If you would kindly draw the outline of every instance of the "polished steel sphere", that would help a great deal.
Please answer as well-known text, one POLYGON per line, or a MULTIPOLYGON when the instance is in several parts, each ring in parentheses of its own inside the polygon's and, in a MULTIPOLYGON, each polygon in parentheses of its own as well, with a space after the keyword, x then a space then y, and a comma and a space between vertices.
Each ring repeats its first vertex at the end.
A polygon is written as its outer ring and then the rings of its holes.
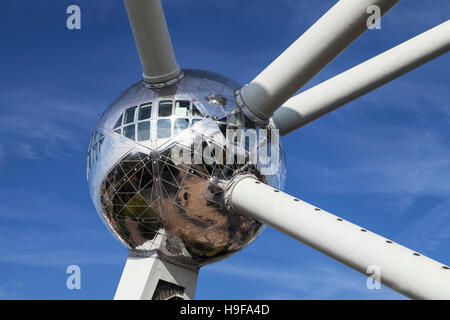
POLYGON ((282 190, 285 177, 285 159, 279 141, 273 142, 274 128, 271 123, 259 127, 245 116, 235 101, 234 92, 242 86, 235 82, 212 72, 193 70, 184 70, 177 83, 163 87, 151 87, 140 82, 133 85, 111 104, 102 117, 93 135, 89 146, 87 175, 92 199, 100 216, 114 235, 136 255, 145 255, 157 252, 163 258, 176 263, 196 268, 224 258, 240 250, 254 240, 262 228, 262 223, 238 214, 226 206, 225 189, 229 181, 239 175, 251 173, 264 182, 282 190), (259 144, 253 153, 248 139, 238 140, 235 135, 230 140, 227 133, 239 131, 246 133, 252 130, 257 133, 259 144), (273 158, 279 159, 273 170, 262 170, 269 165, 273 158), (262 157, 261 146, 270 150, 262 157), (260 133, 263 128, 267 134, 264 139, 260 133))

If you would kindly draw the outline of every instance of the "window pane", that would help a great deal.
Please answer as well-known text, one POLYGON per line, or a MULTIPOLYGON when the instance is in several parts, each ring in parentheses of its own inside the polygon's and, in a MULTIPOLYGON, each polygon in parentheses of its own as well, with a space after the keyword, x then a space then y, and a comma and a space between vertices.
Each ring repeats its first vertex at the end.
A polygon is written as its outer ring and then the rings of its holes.
POLYGON ((121 129, 120 128, 116 130, 114 130, 115 133, 120 134, 121 134, 121 129))
POLYGON ((92 134, 89 144, 89 151, 91 149, 94 143, 94 134, 92 134))
POLYGON ((175 114, 176 116, 187 117, 189 116, 189 111, 190 101, 176 101, 175 108, 175 114))
POLYGON ((241 112, 237 112, 232 114, 231 114, 229 118, 229 125, 232 126, 236 126, 240 127, 244 125, 243 120, 242 114, 241 112))
POLYGON ((195 116, 202 116, 202 115, 195 105, 193 103, 192 108, 192 115, 195 116))
POLYGON ((93 151, 95 155, 95 161, 98 161, 99 158, 100 146, 98 143, 94 148, 93 151))
POLYGON ((138 124, 138 141, 146 141, 150 139, 150 121, 145 121, 147 122, 142 122, 138 124))
POLYGON ((128 138, 134 140, 135 140, 135 126, 134 124, 123 128, 123 135, 128 138))
POLYGON ((96 145, 92 150, 91 157, 92 155, 92 164, 96 164, 94 163, 98 160, 97 157, 96 145))
POLYGON ((167 119, 163 120, 158 120, 157 127, 157 137, 160 138, 167 138, 171 137, 171 120, 167 119))
POLYGON ((151 117, 152 103, 148 103, 148 104, 143 105, 140 107, 139 116, 139 120, 143 120, 148 119, 151 117))
POLYGON ((117 121, 114 127, 114 129, 115 129, 121 126, 122 125, 122 121, 123 115, 121 114, 119 119, 117 121))
POLYGON ((202 119, 192 119, 192 125, 193 125, 198 122, 202 121, 202 119))
POLYGON ((98 139, 98 132, 96 131, 95 130, 92 142, 92 144, 96 144, 98 139))
POLYGON ((115 129, 121 126, 122 124, 122 120, 123 116, 121 113, 119 120, 118 119, 115 125, 114 124, 114 129, 115 129))
POLYGON ((94 163, 92 162, 94 161, 93 152, 91 152, 89 162, 90 160, 90 165, 91 169, 94 163))
POLYGON ((105 140, 105 139, 106 138, 102 137, 99 142, 98 146, 98 150, 99 154, 101 154, 102 146, 105 140))
POLYGON ((176 119, 174 123, 174 134, 177 134, 182 131, 189 127, 189 120, 187 119, 176 119))
POLYGON ((173 101, 169 100, 162 100, 164 101, 160 101, 159 106, 158 114, 160 117, 164 117, 171 116, 172 114, 172 109, 173 101))
POLYGON ((133 123, 134 121, 135 111, 137 107, 134 107, 127 109, 125 113, 125 120, 124 124, 126 124, 133 123))

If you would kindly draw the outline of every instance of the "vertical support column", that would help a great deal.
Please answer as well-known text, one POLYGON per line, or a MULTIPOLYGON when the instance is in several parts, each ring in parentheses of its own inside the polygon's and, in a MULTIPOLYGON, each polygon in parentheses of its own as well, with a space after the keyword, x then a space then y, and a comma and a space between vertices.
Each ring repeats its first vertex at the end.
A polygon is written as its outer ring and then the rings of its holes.
POLYGON ((194 299, 195 295, 196 287, 198 276, 198 271, 191 270, 162 260, 155 254, 148 257, 140 257, 130 254, 125 265, 117 290, 115 294, 114 300, 150 300, 156 298, 154 293, 161 294, 160 290, 165 288, 174 291, 172 298, 188 300, 194 299))

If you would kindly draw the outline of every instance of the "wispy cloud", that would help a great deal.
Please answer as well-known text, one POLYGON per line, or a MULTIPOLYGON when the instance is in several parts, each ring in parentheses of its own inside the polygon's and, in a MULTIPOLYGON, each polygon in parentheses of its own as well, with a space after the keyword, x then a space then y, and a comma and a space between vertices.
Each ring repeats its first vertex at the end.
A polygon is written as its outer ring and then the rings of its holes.
POLYGON ((19 282, 15 281, 8 281, 5 283, 0 284, 0 299, 15 299, 17 295, 17 293, 24 285, 24 283, 20 281, 19 282))
POLYGON ((432 6, 425 2, 420 0, 410 0, 408 1, 401 2, 391 11, 392 19, 386 20, 386 28, 391 27, 391 30, 399 30, 400 33, 405 31, 416 32, 421 32, 425 31, 422 27, 424 26, 433 27, 432 21, 438 21, 445 22, 448 18, 448 12, 450 12, 450 2, 446 1, 434 1, 432 6))
POLYGON ((4 143, 17 152, 20 156, 30 159, 37 159, 43 157, 61 157, 68 156, 74 151, 78 152, 87 148, 87 137, 94 126, 97 115, 92 103, 88 103, 81 101, 74 101, 47 96, 41 93, 29 91, 19 94, 13 90, 2 94, 0 106, 11 112, 0 115, 0 130, 4 143), (14 108, 8 109, 12 104, 14 108))
POLYGON ((7 296, 6 290, 4 286, 2 285, 0 285, 0 298, 6 298, 7 296))
POLYGON ((3 160, 3 159, 5 155, 3 148, 3 146, 4 145, 0 144, 0 165, 2 164, 3 160))
POLYGON ((389 290, 369 290, 366 286, 366 279, 352 271, 343 271, 332 267, 324 266, 314 266, 307 269, 302 268, 301 270, 296 269, 276 268, 272 266, 263 267, 250 265, 242 265, 225 263, 221 263, 206 267, 209 272, 213 272, 230 275, 248 280, 271 282, 271 292, 260 292, 257 299, 324 299, 335 299, 341 297, 343 291, 347 291, 347 294, 354 294, 361 299, 396 299, 401 298, 401 296, 389 290))
POLYGON ((114 241, 112 237, 104 230, 100 231, 91 227, 86 227, 85 221, 79 221, 75 227, 67 225, 69 221, 56 223, 47 222, 45 219, 40 222, 32 220, 18 230, 10 227, 0 227, 0 243, 2 243, 0 250, 0 264, 7 264, 35 266, 65 266, 73 264, 84 265, 115 265, 126 257, 126 249, 120 250, 116 250, 112 253, 92 244, 114 241), (83 235, 82 239, 78 239, 80 234, 83 235))
POLYGON ((72 264, 83 265, 117 265, 117 262, 124 258, 123 254, 108 254, 107 252, 103 252, 84 250, 52 250, 54 251, 31 252, 22 253, 18 252, 10 252, 2 253, 0 257, 0 262, 4 263, 8 263, 37 266, 67 266, 72 264))
POLYGON ((338 133, 331 129, 327 130, 326 134, 334 137, 336 145, 342 145, 343 152, 351 157, 344 159, 337 159, 334 164, 324 159, 306 159, 300 154, 290 164, 290 168, 294 173, 293 179, 297 178, 307 187, 321 193, 354 195, 361 194, 376 194, 381 196, 383 201, 394 211, 401 212, 409 208, 417 197, 428 196, 448 197, 450 193, 450 147, 440 135, 434 132, 425 132, 406 127, 380 125, 376 129, 364 128, 364 135, 358 136, 353 136, 355 130, 348 133, 342 131, 338 133))
POLYGON ((38 157, 34 151, 32 146, 29 144, 25 143, 17 146, 17 153, 21 156, 26 158, 29 159, 36 160, 41 158, 39 157, 38 157))
POLYGON ((413 81, 409 80, 399 80, 382 90, 382 96, 377 92, 364 97, 312 124, 301 129, 305 146, 290 151, 289 170, 294 173, 293 179, 297 179, 313 190, 324 193, 341 194, 377 194, 396 211, 401 212, 409 208, 419 196, 433 196, 447 198, 450 193, 450 152, 448 124, 450 123, 450 100, 447 87, 440 82, 432 84, 422 79, 413 81), (311 156, 311 140, 318 152, 311 156), (301 150, 309 150, 305 155, 301 150), (331 162, 324 154, 333 159, 331 162), (399 96, 399 91, 405 94, 399 96))
POLYGON ((399 241, 413 247, 419 247, 424 250, 435 251, 443 242, 448 243, 450 239, 450 198, 440 203, 426 214, 411 225, 395 238, 399 240, 399 241))

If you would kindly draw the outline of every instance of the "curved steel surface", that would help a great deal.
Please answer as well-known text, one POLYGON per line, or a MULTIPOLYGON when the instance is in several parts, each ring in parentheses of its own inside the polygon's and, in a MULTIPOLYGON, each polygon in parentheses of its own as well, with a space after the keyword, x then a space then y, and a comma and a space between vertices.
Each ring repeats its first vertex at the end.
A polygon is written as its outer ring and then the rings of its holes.
POLYGON ((197 70, 184 70, 184 76, 177 84, 162 88, 148 88, 141 82, 134 84, 110 105, 100 120, 91 140, 88 155, 88 178, 91 196, 98 212, 109 229, 120 241, 136 254, 147 254, 154 251, 170 261, 187 266, 198 267, 224 258, 240 250, 250 243, 262 231, 262 224, 254 219, 239 215, 226 208, 223 186, 236 175, 251 172, 264 182, 281 189, 285 179, 285 158, 279 141, 275 144, 269 135, 276 133, 272 125, 261 128, 244 116, 234 99, 234 93, 239 84, 215 73, 197 70), (258 136, 262 128, 268 132, 266 139, 259 136, 256 163, 244 139, 242 143, 228 140, 227 133, 232 129, 246 132, 253 130, 258 136), (278 161, 274 171, 264 172, 276 152, 278 161), (234 150, 232 162, 223 160, 228 156, 229 148, 234 150), (267 147, 270 151, 264 153, 259 150, 267 147))

